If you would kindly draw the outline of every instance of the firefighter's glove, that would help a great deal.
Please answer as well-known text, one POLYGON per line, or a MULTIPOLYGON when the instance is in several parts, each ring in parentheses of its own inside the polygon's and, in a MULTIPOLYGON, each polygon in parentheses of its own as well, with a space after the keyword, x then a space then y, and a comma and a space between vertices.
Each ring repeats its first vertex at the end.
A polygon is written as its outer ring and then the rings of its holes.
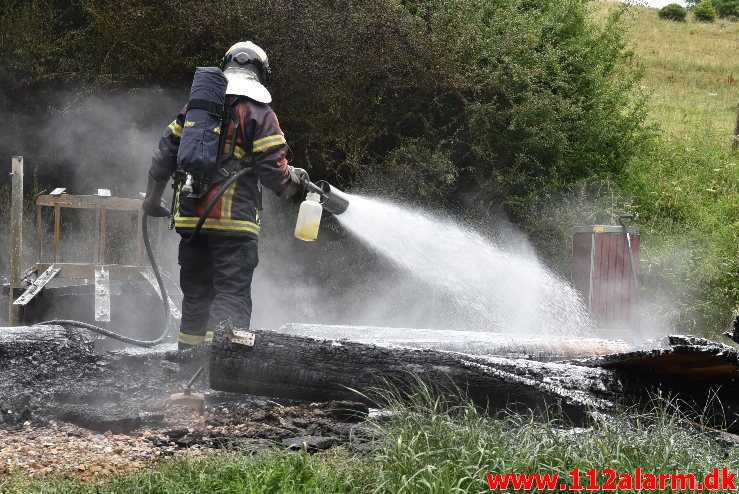
POLYGON ((302 199, 305 194, 305 182, 309 180, 309 176, 305 169, 288 166, 289 181, 285 189, 281 195, 284 197, 299 201, 302 199))
POLYGON ((153 217, 170 217, 170 212, 161 205, 161 200, 168 181, 157 182, 150 174, 148 177, 146 196, 141 207, 147 215, 153 217))

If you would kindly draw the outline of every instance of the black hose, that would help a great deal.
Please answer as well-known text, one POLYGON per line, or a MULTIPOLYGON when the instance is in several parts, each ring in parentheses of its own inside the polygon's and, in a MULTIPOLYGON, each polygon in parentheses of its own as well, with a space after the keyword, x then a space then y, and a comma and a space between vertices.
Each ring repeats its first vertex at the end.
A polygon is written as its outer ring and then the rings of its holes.
POLYGON ((161 344, 165 340, 169 330, 170 314, 169 301, 166 292, 165 286, 158 267, 151 245, 148 232, 148 221, 149 215, 144 214, 142 220, 142 225, 144 245, 162 297, 164 312, 164 329, 161 335, 155 340, 140 340, 128 337, 114 332, 99 326, 80 321, 59 319, 46 321, 38 323, 36 325, 57 325, 67 327, 67 326, 83 328, 113 339, 136 346, 148 348, 161 344))
MULTIPOLYGON (((99 326, 80 321, 59 319, 41 322, 36 325, 52 325, 67 326, 83 328, 116 340, 136 346, 148 348, 158 345, 165 340, 168 333, 170 318, 169 302, 166 291, 151 245, 148 233, 148 221, 149 215, 143 214, 142 225, 144 245, 162 297, 165 319, 164 329, 161 335, 155 340, 139 340, 119 334, 99 326)), ((217 203, 233 182, 250 170, 250 168, 243 168, 227 179, 219 191, 210 201, 191 234, 183 242, 190 243, 200 231, 208 216, 217 203)))

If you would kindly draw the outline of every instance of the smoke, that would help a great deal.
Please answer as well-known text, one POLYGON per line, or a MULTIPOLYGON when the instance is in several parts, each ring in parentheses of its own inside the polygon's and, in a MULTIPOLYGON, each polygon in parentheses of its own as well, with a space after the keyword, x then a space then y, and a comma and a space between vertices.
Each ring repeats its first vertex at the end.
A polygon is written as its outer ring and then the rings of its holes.
POLYGON ((45 104, 30 108, 6 105, 0 108, 0 117, 13 125, 0 139, 0 147, 3 156, 24 155, 26 181, 30 186, 45 189, 65 186, 71 194, 93 194, 99 188, 109 188, 115 196, 131 197, 145 188, 146 174, 157 142, 163 131, 186 101, 186 93, 172 90, 148 89, 113 92, 59 92, 44 96, 45 104))
MULTIPOLYGON (((277 198, 269 191, 265 191, 265 210, 262 216, 264 233, 260 239, 260 265, 256 271, 252 288, 254 303, 252 327, 274 328, 290 322, 452 329, 487 329, 457 302, 447 289, 420 280, 416 273, 402 269, 351 235, 331 217, 324 218, 318 242, 303 243, 292 236, 297 207, 277 198)), ((60 92, 45 96, 44 104, 25 109, 2 101, 0 116, 12 125, 0 137, 0 145, 9 167, 11 155, 25 156, 26 198, 55 187, 67 187, 69 193, 92 194, 99 188, 109 188, 114 196, 136 197, 144 188, 151 157, 162 132, 186 101, 186 91, 147 89, 112 93, 60 92)), ((612 190, 598 190, 574 195, 556 206, 544 217, 557 224, 548 246, 564 259, 573 225, 594 223, 612 216, 615 209, 612 190)), ((537 258, 535 250, 547 260, 546 244, 531 246, 523 234, 499 216, 489 223, 483 237, 493 238, 503 251, 516 253, 519 258, 537 258)), ((63 253, 83 262, 90 254, 90 218, 80 217, 65 224, 65 235, 78 234, 63 253)), ((162 266, 177 277, 177 234, 165 232, 159 259, 162 266)), ((24 227, 27 264, 34 262, 35 232, 32 215, 27 215, 24 227)), ((111 233, 130 237, 133 227, 120 219, 120 232, 111 224, 111 233)), ((0 200, 8 205, 9 187, 0 180, 0 200)), ((0 233, 0 245, 6 245, 7 218, 3 217, 0 233)), ((660 291, 658 305, 669 306, 668 294, 660 291)), ((5 255, 0 257, 0 276, 7 272, 5 255)), ((47 216, 45 228, 48 237, 50 226, 47 216)), ((560 283, 549 276, 545 281, 560 283)), ((567 271, 567 267, 560 266, 559 273, 567 271)), ((513 311, 527 311, 514 306, 513 311)))

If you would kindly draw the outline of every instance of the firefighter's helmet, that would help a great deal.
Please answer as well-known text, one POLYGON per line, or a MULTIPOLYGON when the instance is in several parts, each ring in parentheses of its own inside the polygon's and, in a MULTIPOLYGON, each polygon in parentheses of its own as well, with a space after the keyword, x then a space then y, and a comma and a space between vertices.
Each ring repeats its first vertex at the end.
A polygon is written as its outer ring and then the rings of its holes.
POLYGON ((262 103, 271 103, 271 95, 265 86, 270 69, 267 54, 262 48, 250 41, 235 43, 226 53, 221 62, 221 67, 228 81, 226 94, 245 96, 262 103))

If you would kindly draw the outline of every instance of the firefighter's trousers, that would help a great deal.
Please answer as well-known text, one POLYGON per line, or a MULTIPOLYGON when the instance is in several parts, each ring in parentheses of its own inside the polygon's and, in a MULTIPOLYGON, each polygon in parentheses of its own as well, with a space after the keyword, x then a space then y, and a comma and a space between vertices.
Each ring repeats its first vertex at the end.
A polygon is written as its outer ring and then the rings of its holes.
POLYGON ((195 237, 191 244, 181 240, 179 248, 180 283, 183 294, 182 317, 178 345, 181 350, 211 340, 213 330, 220 322, 230 319, 235 328, 249 328, 252 308, 251 285, 254 270, 258 263, 258 242, 255 238, 209 235, 201 233, 195 237))

